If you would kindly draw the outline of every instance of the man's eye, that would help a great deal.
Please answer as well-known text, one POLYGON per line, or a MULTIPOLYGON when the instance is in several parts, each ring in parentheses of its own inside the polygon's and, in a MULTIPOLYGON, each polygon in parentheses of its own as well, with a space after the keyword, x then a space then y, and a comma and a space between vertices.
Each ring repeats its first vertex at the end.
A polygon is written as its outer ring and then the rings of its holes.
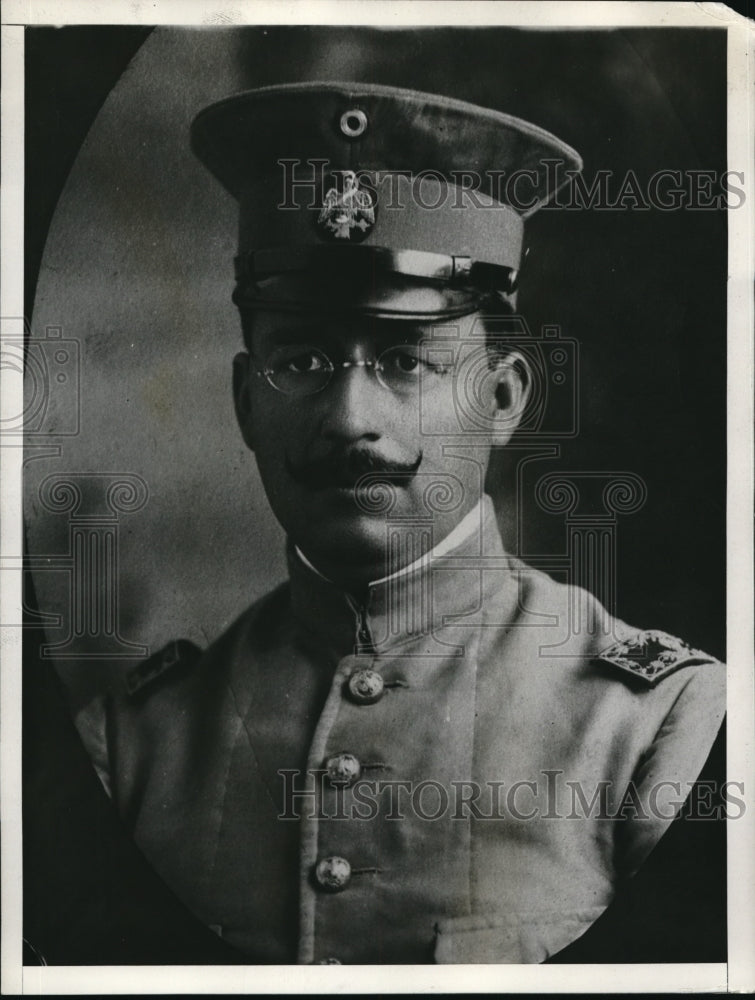
POLYGON ((312 350, 303 350, 284 360, 281 366, 284 370, 294 374, 307 374, 322 371, 325 367, 325 362, 323 357, 319 352, 312 350))
POLYGON ((316 354, 297 354, 295 358, 291 358, 288 364, 289 370, 293 372, 307 372, 318 371, 322 366, 322 362, 316 354))
POLYGON ((380 356, 380 369, 385 377, 389 378, 392 376, 399 379, 422 379, 431 375, 442 375, 446 373, 448 367, 433 360, 422 346, 413 346, 399 346, 388 349, 380 356))
POLYGON ((398 348, 392 348, 385 352, 381 358, 381 367, 384 371, 404 375, 413 375, 418 376, 428 369, 427 362, 421 358, 417 352, 410 349, 398 348))
POLYGON ((403 372, 409 373, 417 371, 420 367, 421 364, 420 359, 413 355, 405 352, 400 352, 395 355, 395 365, 403 372))

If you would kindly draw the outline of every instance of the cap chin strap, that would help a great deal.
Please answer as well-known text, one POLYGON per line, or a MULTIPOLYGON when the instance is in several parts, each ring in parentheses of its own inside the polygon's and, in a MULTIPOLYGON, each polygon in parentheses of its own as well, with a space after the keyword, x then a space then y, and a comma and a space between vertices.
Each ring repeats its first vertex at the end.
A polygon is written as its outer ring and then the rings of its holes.
POLYGON ((256 297, 253 289, 257 282, 276 275, 295 272, 340 271, 346 272, 368 268, 370 272, 390 273, 456 288, 484 293, 494 291, 507 295, 513 294, 517 286, 518 272, 513 268, 476 261, 467 256, 442 254, 415 250, 392 250, 384 246, 307 246, 261 249, 240 254, 234 260, 237 286, 233 301, 256 297))
POLYGON ((278 312, 318 314, 326 312, 328 316, 354 316, 406 321, 416 323, 432 323, 442 320, 453 320, 475 312, 481 307, 482 295, 471 295, 461 303, 429 311, 394 309, 384 305, 366 305, 358 303, 340 303, 324 305, 322 300, 302 298, 295 301, 258 294, 241 295, 234 291, 233 301, 240 310, 266 310, 278 312))

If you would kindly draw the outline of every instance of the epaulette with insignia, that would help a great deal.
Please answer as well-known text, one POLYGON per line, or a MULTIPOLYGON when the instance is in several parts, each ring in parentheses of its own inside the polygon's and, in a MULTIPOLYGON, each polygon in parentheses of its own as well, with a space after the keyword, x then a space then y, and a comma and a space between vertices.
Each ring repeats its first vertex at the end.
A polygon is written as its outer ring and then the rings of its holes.
POLYGON ((643 630, 635 633, 625 639, 614 644, 599 654, 598 659, 610 663, 652 686, 668 675, 683 667, 704 663, 716 663, 716 658, 691 647, 681 639, 659 630, 643 630))
POLYGON ((125 678, 126 690, 129 696, 133 696, 142 691, 158 679, 181 665, 186 666, 193 665, 201 655, 201 649, 189 640, 182 639, 173 641, 128 672, 125 678))

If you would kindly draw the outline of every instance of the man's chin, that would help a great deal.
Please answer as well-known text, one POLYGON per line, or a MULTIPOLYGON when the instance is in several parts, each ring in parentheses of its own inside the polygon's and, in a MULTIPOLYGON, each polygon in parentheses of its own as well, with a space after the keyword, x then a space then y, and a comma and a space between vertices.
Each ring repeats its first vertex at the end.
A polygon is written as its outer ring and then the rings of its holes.
POLYGON ((388 523, 384 515, 368 514, 354 501, 353 489, 348 497, 346 489, 330 488, 323 492, 323 500, 327 500, 327 510, 313 512, 304 531, 299 532, 295 542, 311 562, 327 576, 334 578, 345 576, 366 581, 382 576, 387 562, 388 523))

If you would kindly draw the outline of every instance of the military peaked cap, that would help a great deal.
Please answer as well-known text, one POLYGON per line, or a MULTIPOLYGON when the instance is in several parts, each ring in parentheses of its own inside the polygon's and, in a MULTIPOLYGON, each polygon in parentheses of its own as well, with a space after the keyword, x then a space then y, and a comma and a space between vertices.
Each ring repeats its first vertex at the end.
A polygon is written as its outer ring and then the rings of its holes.
POLYGON ((248 91, 210 106, 198 115, 192 124, 192 146, 197 155, 240 204, 239 254, 236 261, 236 302, 242 307, 354 309, 375 315, 417 318, 460 315, 478 309, 482 296, 493 291, 512 299, 522 255, 524 219, 546 203, 582 164, 577 152, 541 128, 503 113, 445 97, 385 86, 342 82, 293 84, 248 91))

